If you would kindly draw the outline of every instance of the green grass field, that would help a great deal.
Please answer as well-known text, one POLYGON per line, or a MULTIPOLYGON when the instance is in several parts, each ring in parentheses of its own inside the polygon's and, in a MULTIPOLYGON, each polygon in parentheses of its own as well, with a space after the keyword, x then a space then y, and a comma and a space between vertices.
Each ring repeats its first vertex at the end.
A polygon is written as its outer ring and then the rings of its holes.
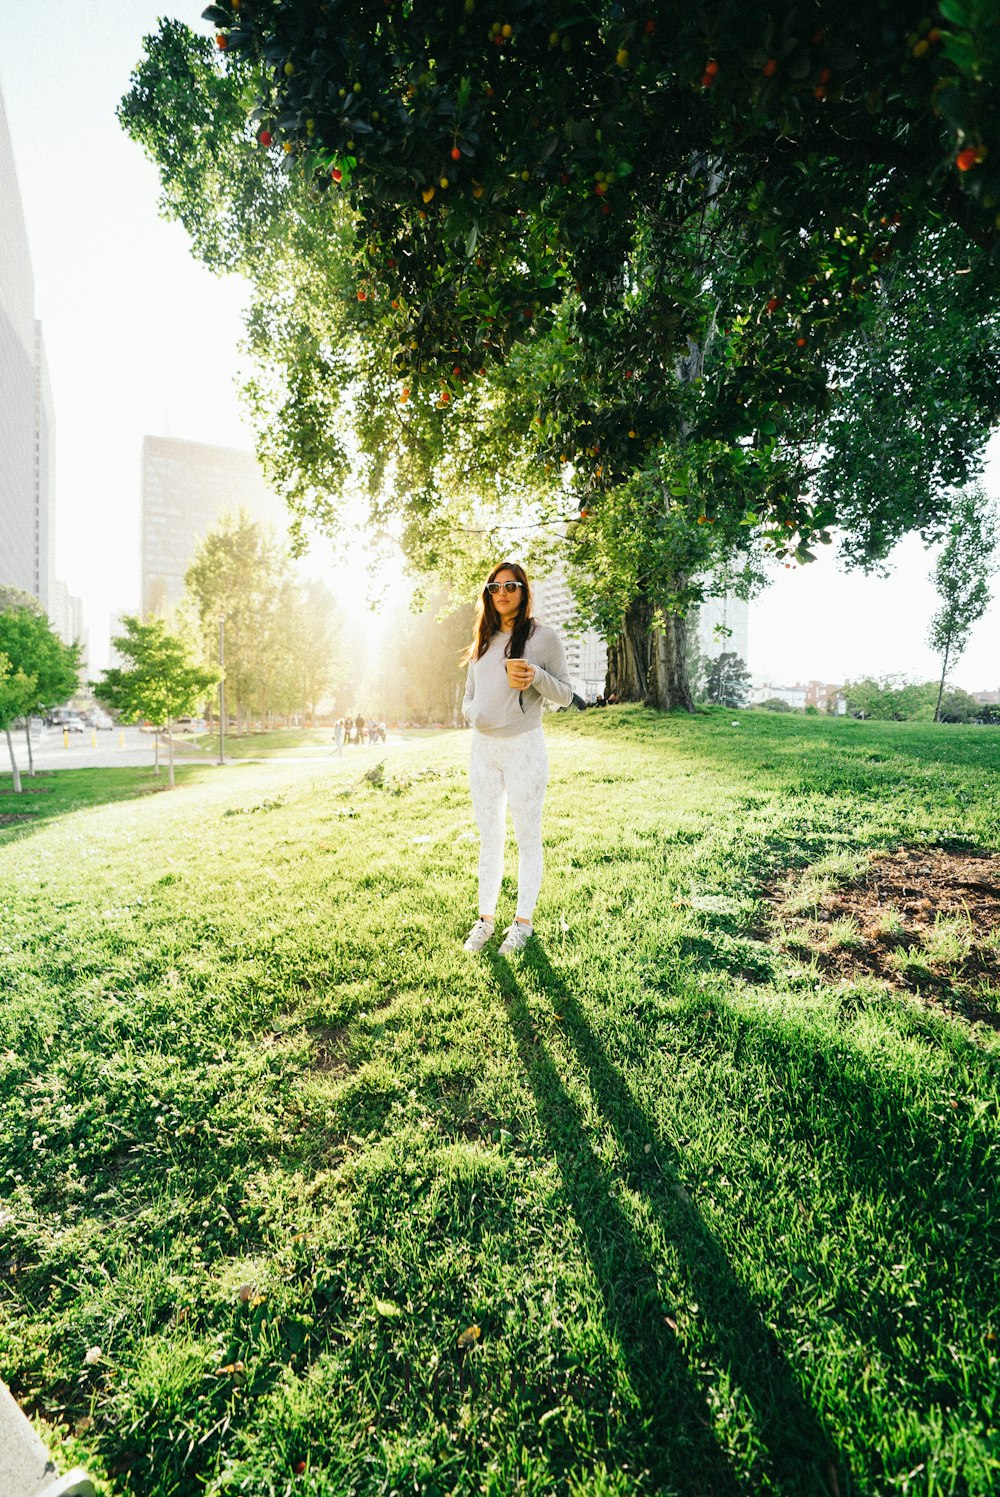
POLYGON ((62 772, 60 813, 0 829, 0 1373, 44 1427, 62 1465, 81 1458, 116 1497, 469 1494, 992 1494, 1000 1481, 1000 1037, 988 1024, 971 1025, 870 980, 834 984, 767 934, 765 889, 793 869, 855 867, 865 854, 912 843, 1000 848, 1000 731, 713 712, 687 720, 627 708, 551 718, 546 874, 534 943, 522 959, 468 958, 460 945, 474 913, 477 846, 464 771, 469 739, 460 733, 310 762, 185 766, 173 794, 138 795, 148 771, 103 793, 109 772, 62 772), (360 778, 384 760, 383 785, 360 778))

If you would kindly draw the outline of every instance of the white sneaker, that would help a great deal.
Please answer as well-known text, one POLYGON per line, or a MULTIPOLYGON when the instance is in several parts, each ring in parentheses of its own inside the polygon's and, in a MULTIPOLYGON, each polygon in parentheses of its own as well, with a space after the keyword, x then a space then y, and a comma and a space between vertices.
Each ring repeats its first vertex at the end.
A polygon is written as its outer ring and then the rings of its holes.
POLYGON ((505 933, 504 939, 499 948, 499 953, 505 955, 523 950, 533 934, 533 927, 515 920, 505 933))
POLYGON ((480 918, 472 928, 464 944, 464 950, 470 952, 480 952, 492 938, 495 930, 494 923, 486 921, 480 918))

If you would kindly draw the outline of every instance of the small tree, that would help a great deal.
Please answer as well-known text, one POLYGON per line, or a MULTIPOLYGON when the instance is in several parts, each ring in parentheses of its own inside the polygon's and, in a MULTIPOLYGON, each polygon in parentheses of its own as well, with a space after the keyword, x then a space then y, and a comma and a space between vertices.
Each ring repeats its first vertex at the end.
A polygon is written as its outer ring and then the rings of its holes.
POLYGON ((941 720, 941 704, 947 672, 965 649, 972 627, 985 613, 991 602, 989 580, 1000 535, 995 508, 979 485, 960 491, 955 497, 949 534, 933 572, 933 581, 943 604, 931 621, 927 642, 941 657, 941 672, 934 721, 941 720))
POLYGON ((15 669, 19 669, 36 681, 34 693, 23 709, 30 774, 34 774, 33 756, 30 731, 30 716, 44 711, 66 700, 77 687, 79 667, 79 645, 67 645, 55 634, 47 617, 34 599, 24 594, 25 601, 0 613, 0 648, 15 669))
POLYGON ((25 713, 36 687, 36 680, 11 662, 7 655, 0 653, 0 726, 5 731, 11 762, 14 794, 22 793, 22 786, 11 734, 11 727, 15 720, 25 713))
POLYGON ((707 700, 719 706, 738 707, 745 705, 751 681, 749 673, 744 662, 733 651, 723 651, 716 659, 709 662, 706 687, 707 700))
MULTIPOLYGON (((168 631, 163 621, 155 617, 144 622, 133 615, 122 618, 125 632, 111 641, 119 653, 131 665, 107 669, 98 682, 91 683, 98 700, 128 721, 150 720, 158 729, 165 726, 168 736, 169 768, 169 787, 175 787, 172 726, 175 717, 190 713, 219 680, 219 671, 198 666, 182 640, 168 631)), ((159 771, 158 744, 155 765, 159 771)))

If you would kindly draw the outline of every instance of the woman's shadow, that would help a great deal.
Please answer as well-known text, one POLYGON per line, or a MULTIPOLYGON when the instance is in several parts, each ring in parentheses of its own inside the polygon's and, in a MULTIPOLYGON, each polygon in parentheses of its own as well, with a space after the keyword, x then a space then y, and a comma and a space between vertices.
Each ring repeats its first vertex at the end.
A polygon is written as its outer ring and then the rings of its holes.
POLYGON ((561 1032, 572 1045, 587 1078, 595 1106, 613 1132, 624 1162, 620 1171, 609 1169, 590 1142, 581 1105, 571 1096, 537 1027, 516 967, 497 956, 488 956, 535 1101, 540 1127, 560 1167, 562 1182, 603 1299, 608 1329, 620 1345, 637 1403, 629 1442, 654 1490, 710 1497, 761 1489, 839 1497, 850 1491, 849 1473, 828 1432, 805 1400, 794 1371, 680 1180, 675 1152, 659 1137, 590 1027, 586 1016, 534 937, 522 957, 522 967, 559 1010, 561 1032), (705 1363, 691 1365, 671 1320, 650 1254, 620 1198, 623 1177, 632 1191, 641 1193, 675 1252, 681 1276, 710 1336, 710 1357, 751 1410, 757 1454, 739 1472, 713 1432, 709 1395, 712 1376, 705 1363))

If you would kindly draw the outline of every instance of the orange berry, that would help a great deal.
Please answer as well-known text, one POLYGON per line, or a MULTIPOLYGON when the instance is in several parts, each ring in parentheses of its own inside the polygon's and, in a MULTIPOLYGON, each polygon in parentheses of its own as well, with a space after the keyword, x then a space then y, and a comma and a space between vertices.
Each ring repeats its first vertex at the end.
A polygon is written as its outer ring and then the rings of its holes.
POLYGON ((714 60, 709 60, 705 68, 706 75, 714 77, 718 72, 718 63, 714 60))
POLYGON ((763 72, 766 77, 773 77, 777 71, 778 64, 776 58, 769 58, 763 67, 763 72))
POLYGON ((795 340, 798 347, 802 347, 806 346, 807 341, 804 336, 801 336, 795 340))
POLYGON ((979 157, 977 150, 971 147, 967 147, 957 154, 956 161, 956 165, 959 170, 964 172, 969 170, 978 163, 979 157))
POLYGON ((359 290, 357 293, 357 300, 360 302, 364 302, 367 298, 367 293, 363 290, 359 290))
POLYGON ((454 146, 450 153, 452 160, 457 161, 461 158, 461 150, 456 146, 454 146))

